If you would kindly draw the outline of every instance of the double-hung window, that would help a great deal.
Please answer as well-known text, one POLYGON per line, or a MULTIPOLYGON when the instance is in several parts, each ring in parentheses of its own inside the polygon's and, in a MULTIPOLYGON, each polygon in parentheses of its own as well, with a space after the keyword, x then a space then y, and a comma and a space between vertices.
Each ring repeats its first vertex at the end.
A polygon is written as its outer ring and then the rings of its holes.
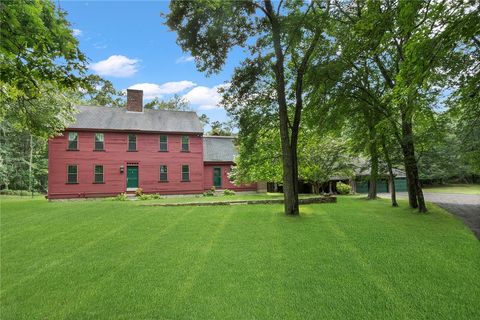
POLYGON ((95 165, 94 172, 94 183, 104 183, 104 169, 103 165, 95 165))
POLYGON ((181 151, 184 152, 188 152, 189 150, 189 136, 182 136, 182 146, 181 151))
POLYGON ((67 183, 71 184, 75 184, 78 183, 78 166, 76 165, 68 165, 67 168, 67 183))
POLYGON ((163 182, 167 182, 168 180, 168 169, 166 165, 160 165, 160 181, 163 182))
POLYGON ((189 165, 182 165, 182 182, 183 180, 185 182, 190 181, 189 174, 189 165))
POLYGON ((168 136, 166 135, 160 135, 160 144, 159 149, 164 152, 168 151, 168 136))
POLYGON ((68 135, 68 150, 78 150, 78 133, 76 132, 69 132, 68 135))
POLYGON ((137 138, 135 134, 129 134, 128 137, 128 151, 136 151, 137 149, 137 138))
POLYGON ((97 151, 103 151, 104 149, 104 134, 102 133, 95 133, 95 146, 94 150, 97 151))

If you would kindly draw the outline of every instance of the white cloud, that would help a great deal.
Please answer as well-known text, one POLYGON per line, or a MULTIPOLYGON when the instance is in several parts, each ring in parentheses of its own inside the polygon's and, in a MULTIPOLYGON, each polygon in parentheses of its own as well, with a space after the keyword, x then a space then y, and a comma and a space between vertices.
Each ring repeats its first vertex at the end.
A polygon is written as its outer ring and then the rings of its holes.
POLYGON ((90 68, 98 74, 103 76, 122 77, 128 77, 134 75, 138 70, 138 64, 139 60, 135 59, 131 59, 122 55, 113 55, 108 58, 104 60, 91 64, 90 68))
POLYGON ((81 36, 83 32, 81 31, 83 30, 77 29, 72 29, 73 36, 81 36))
POLYGON ((205 110, 218 109, 222 108, 219 105, 221 99, 221 95, 218 91, 220 88, 229 86, 229 84, 221 84, 211 88, 203 86, 198 86, 194 88, 184 95, 183 97, 187 100, 192 104, 199 105, 199 110, 205 110))
POLYGON ((129 89, 143 90, 145 99, 151 99, 156 97, 160 97, 165 94, 173 94, 181 92, 185 90, 196 86, 195 82, 184 80, 183 81, 173 82, 167 82, 162 84, 148 83, 140 83, 130 86, 129 89))
POLYGON ((194 57, 190 56, 183 56, 179 58, 177 58, 175 63, 177 64, 181 63, 185 63, 194 61, 194 57))

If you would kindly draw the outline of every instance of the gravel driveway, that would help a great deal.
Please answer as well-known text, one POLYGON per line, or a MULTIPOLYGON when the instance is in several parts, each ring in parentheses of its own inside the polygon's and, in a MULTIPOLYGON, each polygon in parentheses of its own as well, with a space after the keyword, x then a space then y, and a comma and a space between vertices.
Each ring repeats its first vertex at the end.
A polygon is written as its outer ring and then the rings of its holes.
MULTIPOLYGON (((435 203, 453 214, 459 216, 474 233, 480 241, 480 195, 455 194, 441 193, 431 193, 425 192, 424 196, 427 201, 435 203)), ((401 192, 396 194, 398 198, 407 198, 407 193, 401 192)), ((385 193, 379 195, 385 198, 389 198, 391 194, 385 193)))

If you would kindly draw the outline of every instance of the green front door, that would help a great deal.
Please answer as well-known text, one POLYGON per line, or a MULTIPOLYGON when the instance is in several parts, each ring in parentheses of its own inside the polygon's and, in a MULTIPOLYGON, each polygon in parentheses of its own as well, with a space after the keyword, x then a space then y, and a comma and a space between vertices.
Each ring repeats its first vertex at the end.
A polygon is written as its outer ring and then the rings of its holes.
POLYGON ((213 168, 213 185, 217 188, 221 188, 222 184, 221 172, 221 168, 213 168))
POLYGON ((138 166, 127 166, 127 188, 138 188, 138 166))

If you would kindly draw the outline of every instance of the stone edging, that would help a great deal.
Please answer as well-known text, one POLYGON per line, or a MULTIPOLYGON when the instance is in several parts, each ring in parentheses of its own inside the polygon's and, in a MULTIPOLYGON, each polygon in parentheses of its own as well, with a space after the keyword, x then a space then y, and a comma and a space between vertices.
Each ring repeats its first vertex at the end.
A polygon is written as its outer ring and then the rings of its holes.
MULTIPOLYGON (((196 202, 174 203, 164 203, 144 204, 139 205, 141 206, 160 206, 164 207, 171 206, 208 206, 231 205, 240 205, 263 204, 283 204, 284 200, 282 199, 267 199, 263 200, 237 200, 225 201, 203 202, 196 202)), ((309 198, 299 199, 299 204, 327 203, 336 203, 337 199, 333 196, 329 196, 327 197, 315 197, 309 198)))

